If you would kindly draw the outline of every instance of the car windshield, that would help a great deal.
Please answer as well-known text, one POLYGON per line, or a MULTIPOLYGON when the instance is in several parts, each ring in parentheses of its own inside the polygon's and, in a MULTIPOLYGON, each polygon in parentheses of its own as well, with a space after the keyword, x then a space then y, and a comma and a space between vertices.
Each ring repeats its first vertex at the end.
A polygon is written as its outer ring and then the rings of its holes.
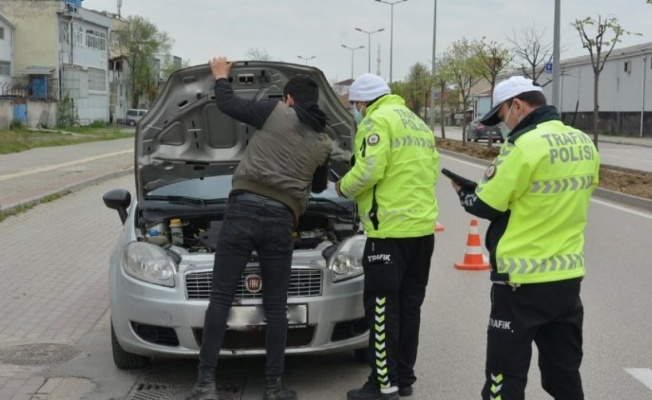
MULTIPOLYGON (((158 188, 148 193, 144 199, 153 200, 169 198, 172 199, 189 199, 203 201, 207 201, 224 200, 228 198, 232 185, 232 175, 220 175, 198 179, 194 179, 175 183, 158 188)), ((312 194, 313 197, 329 199, 333 199, 338 197, 333 183, 329 182, 327 189, 323 192, 318 194, 312 194)))

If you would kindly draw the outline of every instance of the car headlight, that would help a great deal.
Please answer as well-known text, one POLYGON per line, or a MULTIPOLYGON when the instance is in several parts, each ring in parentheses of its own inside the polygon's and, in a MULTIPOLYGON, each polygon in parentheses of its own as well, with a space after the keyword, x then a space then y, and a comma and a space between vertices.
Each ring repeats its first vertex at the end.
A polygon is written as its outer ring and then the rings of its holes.
POLYGON ((141 242, 131 242, 124 248, 122 256, 122 266, 125 272, 132 277, 146 282, 170 287, 174 287, 175 264, 161 247, 141 242))
POLYGON ((363 274, 362 259, 367 237, 363 235, 357 235, 343 241, 335 252, 330 258, 328 263, 328 267, 332 272, 333 282, 338 282, 344 280, 353 278, 363 274))

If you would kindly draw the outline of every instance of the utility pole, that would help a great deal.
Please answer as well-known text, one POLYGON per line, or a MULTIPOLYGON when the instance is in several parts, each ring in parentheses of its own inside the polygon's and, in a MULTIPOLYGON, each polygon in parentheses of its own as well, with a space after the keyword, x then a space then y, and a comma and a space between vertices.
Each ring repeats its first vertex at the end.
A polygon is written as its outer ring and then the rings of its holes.
POLYGON ((553 55, 553 70, 552 93, 552 100, 551 102, 553 106, 557 107, 559 114, 561 111, 559 101, 561 68, 560 65, 560 0, 555 0, 554 21, 553 55))
POLYGON ((366 31, 356 27, 355 30, 360 32, 365 33, 368 35, 368 73, 372 72, 371 71, 370 69, 371 51, 371 45, 370 38, 372 34, 384 31, 384 28, 381 28, 375 31, 366 31))
POLYGON ((341 44, 342 47, 347 49, 351 51, 351 79, 354 79, 354 51, 362 49, 366 46, 362 46, 356 47, 355 48, 347 46, 343 44, 341 44))
POLYGON ((435 129, 435 97, 434 78, 436 70, 435 68, 436 60, 436 33, 437 11, 437 0, 434 0, 434 6, 433 29, 432 56, 431 78, 430 81, 431 82, 430 89, 430 115, 431 129, 434 135, 435 129))
POLYGON ((390 85, 393 81, 392 79, 393 73, 393 31, 394 9, 394 5, 400 3, 408 1, 406 0, 400 0, 392 2, 384 0, 375 0, 375 1, 387 4, 391 6, 391 22, 390 45, 390 85))

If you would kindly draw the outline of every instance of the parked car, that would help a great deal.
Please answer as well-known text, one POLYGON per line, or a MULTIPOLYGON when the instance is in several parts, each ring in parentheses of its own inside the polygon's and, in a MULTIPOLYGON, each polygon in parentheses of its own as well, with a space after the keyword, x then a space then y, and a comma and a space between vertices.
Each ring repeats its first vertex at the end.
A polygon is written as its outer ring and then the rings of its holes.
MULTIPOLYGON (((215 246, 231 185, 231 174, 242 156, 250 136, 256 134, 255 128, 234 120, 218 110, 214 100, 214 81, 208 66, 197 66, 175 71, 136 131, 135 166, 136 189, 134 200, 128 190, 114 189, 102 197, 107 207, 117 210, 124 227, 109 262, 109 279, 113 360, 118 368, 142 367, 153 357, 196 357, 201 347, 204 319, 210 293, 215 246)), ((367 349, 368 335, 362 300, 363 276, 361 260, 366 238, 362 233, 354 202, 337 196, 332 181, 325 192, 311 196, 307 210, 298 222, 294 236, 294 253, 289 292, 287 354, 352 351, 362 360, 367 349)), ((334 148, 331 157, 334 176, 345 173, 350 157, 355 124, 347 109, 341 104, 321 71, 313 67, 282 63, 257 61, 235 64, 230 75, 234 92, 245 98, 281 98, 284 83, 298 73, 309 75, 320 84, 320 106, 329 117, 328 133, 333 138, 334 148)), ((235 356, 264 355, 265 325, 262 298, 264 286, 255 252, 240 279, 221 355, 235 356)))
POLYGON ((138 123, 147 112, 149 110, 143 109, 127 109, 125 123, 126 124, 130 126, 136 126, 138 123))
POLYGON ((499 141, 504 144, 504 140, 501 134, 500 124, 495 126, 487 126, 480 123, 481 116, 470 122, 466 129, 465 134, 465 140, 468 141, 472 140, 477 143, 480 140, 489 140, 489 133, 492 132, 492 138, 493 142, 499 141))

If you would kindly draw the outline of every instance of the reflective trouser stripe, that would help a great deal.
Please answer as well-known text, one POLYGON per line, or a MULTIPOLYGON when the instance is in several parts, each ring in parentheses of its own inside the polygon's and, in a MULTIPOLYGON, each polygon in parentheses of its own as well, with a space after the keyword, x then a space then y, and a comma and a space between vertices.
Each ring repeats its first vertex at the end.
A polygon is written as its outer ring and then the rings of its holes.
POLYGON ((559 255, 545 259, 508 258, 496 258, 498 273, 507 273, 512 274, 516 272, 518 267, 518 274, 523 274, 542 273, 575 269, 584 267, 584 257, 582 253, 559 255))
POLYGON ((491 385, 490 389, 491 393, 490 398, 492 400, 502 400, 501 396, 500 391, 502 387, 503 376, 502 374, 498 374, 497 376, 493 374, 491 374, 491 385))
POLYGON ((376 300, 374 329, 374 341, 376 360, 375 358, 376 369, 376 373, 381 389, 386 389, 390 387, 389 372, 387 363, 386 334, 385 315, 386 297, 377 297, 376 300))

